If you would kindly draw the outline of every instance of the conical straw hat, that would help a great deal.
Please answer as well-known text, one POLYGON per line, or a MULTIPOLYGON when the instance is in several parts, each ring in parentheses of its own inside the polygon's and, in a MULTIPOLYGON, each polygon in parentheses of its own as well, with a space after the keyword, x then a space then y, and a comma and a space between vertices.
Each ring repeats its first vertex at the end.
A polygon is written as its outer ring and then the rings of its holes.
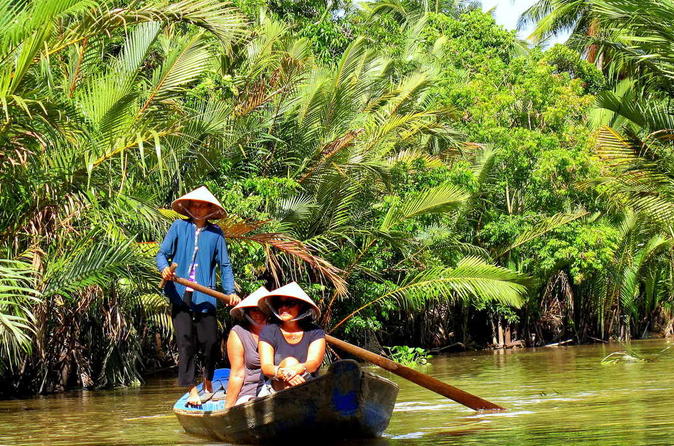
POLYGON ((191 216, 186 210, 186 206, 188 206, 190 201, 199 201, 208 203, 212 205, 214 209, 214 213, 209 216, 210 219, 219 219, 225 216, 225 210, 221 204, 205 186, 200 187, 173 201, 171 206, 174 211, 186 216, 191 216))
MULTIPOLYGON (((244 299, 238 304, 230 310, 230 315, 235 318, 240 319, 244 319, 244 308, 259 308, 258 305, 259 300, 269 294, 268 288, 262 286, 256 290, 244 299)), ((266 310, 265 313, 269 313, 266 310)))
POLYGON ((270 299, 275 296, 282 296, 294 298, 303 302, 310 306, 313 319, 317 321, 321 313, 319 308, 313 301, 296 282, 292 282, 274 290, 259 300, 258 306, 266 311, 273 311, 270 305, 270 299))

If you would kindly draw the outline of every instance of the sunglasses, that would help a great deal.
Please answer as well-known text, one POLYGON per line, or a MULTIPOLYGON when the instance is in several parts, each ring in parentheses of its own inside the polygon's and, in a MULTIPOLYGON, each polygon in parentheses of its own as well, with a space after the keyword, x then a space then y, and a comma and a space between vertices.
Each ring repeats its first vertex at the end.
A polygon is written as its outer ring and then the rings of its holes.
POLYGON ((275 308, 288 307, 293 307, 301 305, 301 302, 298 301, 294 299, 274 299, 273 303, 275 308))

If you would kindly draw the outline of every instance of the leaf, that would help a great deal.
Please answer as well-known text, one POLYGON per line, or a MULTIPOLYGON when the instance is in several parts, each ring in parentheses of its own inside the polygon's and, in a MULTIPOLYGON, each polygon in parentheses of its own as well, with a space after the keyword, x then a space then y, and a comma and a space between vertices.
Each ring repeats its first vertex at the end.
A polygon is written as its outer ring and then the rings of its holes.
POLYGON ((34 323, 35 319, 31 308, 40 301, 41 295, 35 288, 35 281, 31 265, 24 261, 5 259, 0 259, 0 372, 5 367, 13 367, 17 365, 23 355, 31 351, 32 343, 32 336, 35 331, 34 323))
POLYGON ((600 131, 597 141, 597 153, 613 175, 602 182, 607 188, 607 196, 613 201, 620 199, 626 200, 635 211, 640 212, 652 219, 661 223, 668 224, 674 219, 674 182, 665 171, 659 167, 656 162, 639 156, 642 151, 642 145, 621 135, 613 129, 604 126, 600 131))
POLYGON ((173 51, 170 52, 166 60, 156 72, 153 77, 153 81, 147 97, 138 114, 144 113, 154 102, 160 102, 197 79, 206 69, 209 65, 212 57, 205 47, 201 34, 189 38, 182 45, 178 44, 173 51))
POLYGON ((102 239, 99 234, 94 233, 84 238, 70 251, 53 259, 48 266, 45 276, 45 287, 43 292, 45 296, 57 295, 69 295, 90 286, 96 285, 103 286, 114 278, 125 276, 129 265, 138 261, 132 240, 118 242, 102 239))
POLYGON ((521 233, 509 247, 499 253, 496 258, 500 257, 520 246, 538 238, 562 226, 587 216, 590 212, 583 210, 573 213, 560 213, 544 219, 539 223, 530 229, 521 233))
POLYGON ((450 183, 446 183, 426 190, 405 199, 405 201, 390 208, 380 226, 380 231, 387 231, 406 220, 422 214, 435 213, 442 213, 456 208, 462 204, 469 196, 464 190, 450 183))
POLYGON ((330 331, 335 330, 350 318, 371 305, 390 299, 395 299, 413 308, 418 309, 426 302, 433 299, 459 299, 465 301, 472 299, 482 302, 489 302, 494 301, 517 307, 522 305, 522 298, 526 293, 527 289, 525 285, 530 279, 519 273, 504 268, 489 264, 477 257, 466 257, 459 262, 455 268, 444 268, 440 267, 432 268, 410 275, 403 283, 392 290, 370 301, 348 315, 335 325, 330 331))

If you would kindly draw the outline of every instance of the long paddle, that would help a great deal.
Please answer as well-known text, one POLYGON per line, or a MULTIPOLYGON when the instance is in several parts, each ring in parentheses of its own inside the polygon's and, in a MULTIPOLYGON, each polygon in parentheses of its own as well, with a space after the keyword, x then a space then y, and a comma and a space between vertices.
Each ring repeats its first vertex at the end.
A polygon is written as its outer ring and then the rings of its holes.
POLYGON ((380 367, 430 390, 444 396, 470 408, 476 410, 496 410, 501 411, 506 409, 502 407, 443 382, 433 377, 415 370, 359 347, 326 334, 326 341, 332 345, 352 355, 372 363, 380 367))
MULTIPOLYGON (((389 359, 328 335, 325 336, 327 342, 352 355, 376 365, 393 373, 472 409, 481 411, 486 410, 494 410, 501 411, 506 409, 502 407, 443 382, 437 379, 400 364, 389 359)), ((182 278, 176 277, 175 281, 226 302, 229 300, 225 294, 200 285, 182 278)))
MULTIPOLYGON (((230 299, 228 296, 223 293, 219 292, 207 287, 203 286, 199 284, 177 276, 174 276, 173 281, 195 290, 212 296, 222 301, 226 304, 228 304, 230 299)), ((170 266, 171 272, 174 272, 177 267, 177 263, 174 263, 170 266)), ((163 288, 166 282, 163 278, 159 284, 159 288, 163 288)))

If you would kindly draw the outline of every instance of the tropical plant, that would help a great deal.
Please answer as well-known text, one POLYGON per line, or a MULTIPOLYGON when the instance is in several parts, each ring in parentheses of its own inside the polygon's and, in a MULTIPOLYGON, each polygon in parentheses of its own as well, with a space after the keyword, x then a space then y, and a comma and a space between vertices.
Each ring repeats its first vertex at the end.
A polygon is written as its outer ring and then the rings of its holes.
POLYGON ((518 22, 518 28, 522 29, 535 24, 535 28, 528 38, 538 43, 568 31, 573 35, 591 35, 597 32, 596 23, 592 19, 592 2, 587 0, 538 0, 523 13, 518 22))
POLYGON ((391 359, 406 366, 421 365, 425 365, 432 356, 429 354, 428 350, 418 347, 411 347, 403 345, 398 345, 386 348, 391 359))
POLYGON ((641 85, 662 90, 671 95, 671 80, 673 73, 672 55, 669 49, 674 38, 669 24, 674 16, 674 5, 668 0, 641 2, 633 0, 599 0, 592 3, 593 12, 603 31, 590 38, 590 42, 598 47, 598 53, 608 61, 605 70, 608 75, 617 78, 628 76, 634 79, 641 85))
POLYGON ((5 373, 7 367, 11 368, 17 365, 24 354, 29 353, 32 346, 31 338, 35 331, 35 318, 32 312, 32 308, 39 300, 39 294, 34 287, 31 265, 23 261, 0 260, 0 356, 6 360, 0 362, 0 373, 5 373))

